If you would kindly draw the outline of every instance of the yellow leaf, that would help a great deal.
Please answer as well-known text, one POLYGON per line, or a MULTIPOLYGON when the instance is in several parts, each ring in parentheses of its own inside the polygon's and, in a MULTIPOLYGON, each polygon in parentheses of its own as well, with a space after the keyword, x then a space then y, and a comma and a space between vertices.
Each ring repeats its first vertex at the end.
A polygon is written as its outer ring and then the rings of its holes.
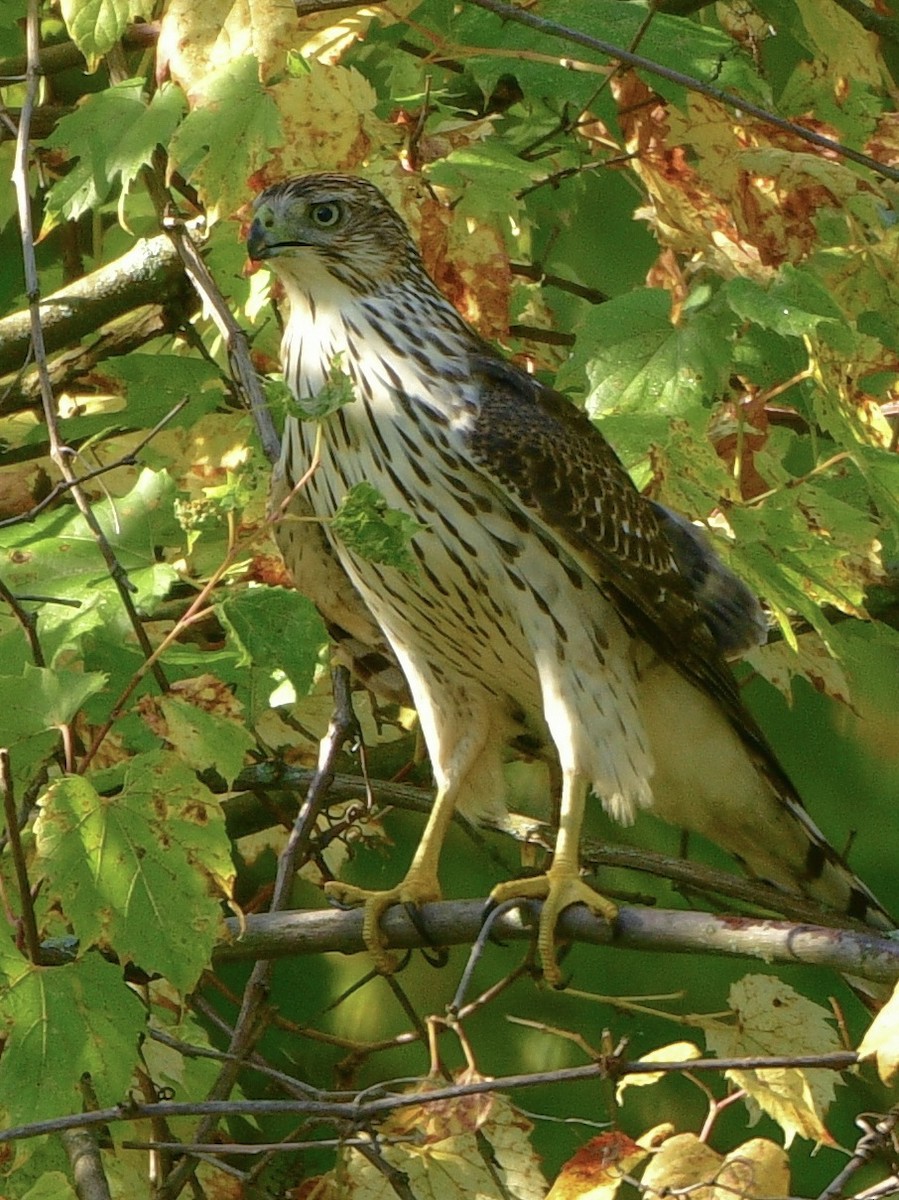
POLYGON ((652 1158, 643 1174, 641 1182, 648 1200, 655 1195, 687 1193, 692 1200, 717 1200, 713 1186, 724 1161, 723 1157, 692 1133, 684 1133, 668 1138, 652 1158))
POLYGON ((860 1059, 865 1060, 874 1058, 880 1078, 886 1085, 891 1082, 899 1069, 899 984, 889 1000, 877 1015, 865 1035, 858 1049, 860 1059))
POLYGON ((789 1160, 783 1148, 767 1139, 757 1138, 748 1141, 728 1154, 717 1176, 716 1200, 732 1200, 736 1196, 744 1198, 783 1196, 790 1195, 789 1160))
POLYGON ((843 667, 830 653, 826 645, 816 632, 798 637, 794 649, 784 640, 752 648, 743 656, 759 674, 779 690, 792 706, 793 696, 792 681, 798 675, 809 679, 820 693, 847 704, 851 703, 849 685, 843 667))
POLYGON ((824 1126, 816 1106, 807 1072, 793 1068, 772 1068, 755 1071, 728 1070, 725 1076, 746 1092, 748 1097, 762 1111, 780 1124, 785 1133, 785 1145, 789 1147, 797 1134, 819 1143, 834 1144, 834 1140, 824 1126))
MULTIPOLYGON (((390 1166, 403 1173, 412 1196, 425 1200, 543 1200, 547 1187, 529 1138, 532 1125, 503 1095, 487 1094, 425 1104, 425 1095, 437 1085, 427 1080, 414 1089, 422 1096, 422 1105, 411 1106, 411 1112, 400 1109, 380 1127, 377 1151, 390 1166), (485 1138, 489 1148, 485 1154, 477 1137, 485 1138)), ((339 1196, 343 1200, 395 1200, 396 1194, 387 1176, 354 1148, 344 1149, 334 1170, 316 1180, 315 1197, 324 1200, 339 1196)), ((476 1078, 470 1073, 463 1074, 461 1081, 476 1078)))
MULTIPOLYGON (((839 1039, 831 1023, 830 1013, 802 996, 776 977, 755 975, 745 977, 730 988, 729 1003, 738 1020, 731 1026, 720 1021, 706 1030, 707 1045, 720 1057, 727 1058, 783 1054, 805 1055, 826 1053, 840 1049, 839 1039)), ((782 1125, 788 1147, 796 1134, 829 1144, 833 1141, 823 1124, 823 1117, 834 1097, 835 1081, 833 1071, 780 1068, 757 1071, 728 1071, 726 1076, 747 1092, 751 1102, 782 1125)))
MULTIPOLYGON (((636 1060, 641 1063, 662 1062, 678 1062, 695 1059, 701 1057, 701 1051, 693 1042, 681 1041, 664 1046, 652 1051, 636 1060)), ((643 1074, 628 1074, 619 1083, 616 1090, 616 1102, 620 1104, 624 1090, 628 1087, 652 1085, 660 1081, 668 1073, 661 1071, 643 1074)))
POLYGON ((376 157, 386 144, 396 142, 395 130, 375 116, 377 96, 371 84, 357 70, 310 61, 308 73, 299 77, 285 78, 271 89, 281 120, 283 139, 256 182, 260 185, 313 169, 352 170, 359 167, 369 156, 376 157))

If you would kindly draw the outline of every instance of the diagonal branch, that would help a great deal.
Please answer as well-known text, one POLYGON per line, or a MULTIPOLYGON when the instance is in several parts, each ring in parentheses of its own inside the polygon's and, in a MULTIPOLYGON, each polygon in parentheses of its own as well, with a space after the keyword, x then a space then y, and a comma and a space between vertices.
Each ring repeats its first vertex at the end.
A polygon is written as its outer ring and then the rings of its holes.
MULTIPOLYGON (((192 294, 187 285, 179 257, 168 236, 163 234, 149 239, 141 239, 127 253, 51 295, 37 298, 36 305, 41 327, 43 349, 47 353, 73 346, 125 312, 148 305, 163 306, 172 301, 184 302, 192 294)), ((32 348, 33 304, 27 309, 0 319, 0 375, 19 370, 26 361, 32 348)), ((9 401, 0 396, 0 404, 7 408, 9 401)), ((36 282, 29 282, 30 295, 36 282)))
MULTIPOLYGON (((148 661, 152 655, 152 648, 135 607, 131 593, 132 587, 76 478, 69 448, 62 443, 59 434, 54 396, 50 382, 43 328, 28 180, 28 138, 31 114, 37 97, 40 76, 39 53, 39 6, 36 0, 29 0, 26 21, 26 36, 28 60, 25 94, 15 153, 13 179, 17 200, 26 289, 29 302, 30 332, 36 366, 41 384, 41 399, 49 437, 50 455, 63 478, 70 483, 73 499, 94 538, 114 582, 138 643, 148 661)), ((169 686, 161 667, 154 661, 152 670, 159 688, 165 692, 169 686)))
POLYGON ((465 0, 465 2, 493 13, 502 19, 526 26, 548 36, 585 47, 635 68, 716 100, 729 107, 759 119, 815 146, 861 165, 890 180, 899 181, 899 169, 878 162, 870 156, 771 112, 742 97, 603 40, 537 15, 533 12, 501 0, 465 0))

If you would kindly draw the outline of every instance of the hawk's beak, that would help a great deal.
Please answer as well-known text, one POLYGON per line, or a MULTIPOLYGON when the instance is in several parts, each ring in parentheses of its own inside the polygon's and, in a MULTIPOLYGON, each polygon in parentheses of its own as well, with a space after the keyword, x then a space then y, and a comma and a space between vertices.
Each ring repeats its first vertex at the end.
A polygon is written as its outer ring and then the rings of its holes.
POLYGON ((266 230, 258 216, 253 220, 247 236, 246 247, 249 258, 253 260, 262 260, 271 256, 272 250, 269 245, 266 230))

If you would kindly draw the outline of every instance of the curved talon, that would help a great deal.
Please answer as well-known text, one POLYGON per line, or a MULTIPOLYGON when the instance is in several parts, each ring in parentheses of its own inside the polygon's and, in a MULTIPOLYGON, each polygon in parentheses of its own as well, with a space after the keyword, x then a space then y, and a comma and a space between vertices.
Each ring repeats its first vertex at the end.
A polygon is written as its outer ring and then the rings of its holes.
POLYGON ((385 948, 380 926, 380 920, 384 912, 396 903, 414 907, 442 898, 439 887, 435 879, 416 875, 410 872, 402 882, 393 888, 381 891, 366 889, 337 881, 327 882, 324 889, 329 898, 346 907, 363 906, 363 918, 362 937, 367 949, 373 956, 376 968, 381 974, 394 974, 397 968, 397 958, 385 948))
POLYGON ((420 948, 423 957, 429 965, 439 969, 446 966, 449 961, 449 950, 445 947, 434 943, 418 904, 408 901, 404 901, 403 906, 410 921, 424 943, 420 948))
POLYGON ((555 946, 555 929, 560 915, 568 907, 582 902, 598 917, 610 922, 616 918, 619 909, 614 903, 583 882, 575 872, 568 870, 554 872, 552 867, 545 874, 534 878, 512 881, 496 886, 491 893, 490 902, 497 904, 513 899, 543 899, 543 904, 539 921, 536 943, 545 981, 555 989, 565 986, 557 958, 555 946))

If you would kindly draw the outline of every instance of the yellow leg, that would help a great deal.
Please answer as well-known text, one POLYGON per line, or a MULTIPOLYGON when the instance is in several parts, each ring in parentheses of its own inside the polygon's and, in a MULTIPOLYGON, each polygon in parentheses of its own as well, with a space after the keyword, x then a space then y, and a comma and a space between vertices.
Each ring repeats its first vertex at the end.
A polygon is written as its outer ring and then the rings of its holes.
POLYGON ((584 903, 596 915, 608 921, 614 920, 618 911, 617 906, 583 882, 580 877, 579 860, 580 835, 588 789, 586 783, 573 772, 566 772, 563 781, 558 833, 552 864, 545 874, 531 879, 512 881, 496 886, 490 896, 496 905, 513 898, 544 899, 538 928, 537 947, 545 979, 551 986, 558 986, 563 982, 555 951, 555 929, 560 913, 571 904, 584 903))
POLYGON ((365 889, 338 881, 325 884, 325 892, 342 904, 360 904, 364 906, 363 925, 363 939, 380 973, 389 974, 395 969, 396 960, 385 948, 379 925, 382 914, 395 903, 418 905, 441 899, 441 891, 438 876, 439 859, 446 833, 454 811, 455 801, 453 794, 442 788, 436 797, 434 806, 412 862, 403 880, 395 887, 382 891, 365 889))

